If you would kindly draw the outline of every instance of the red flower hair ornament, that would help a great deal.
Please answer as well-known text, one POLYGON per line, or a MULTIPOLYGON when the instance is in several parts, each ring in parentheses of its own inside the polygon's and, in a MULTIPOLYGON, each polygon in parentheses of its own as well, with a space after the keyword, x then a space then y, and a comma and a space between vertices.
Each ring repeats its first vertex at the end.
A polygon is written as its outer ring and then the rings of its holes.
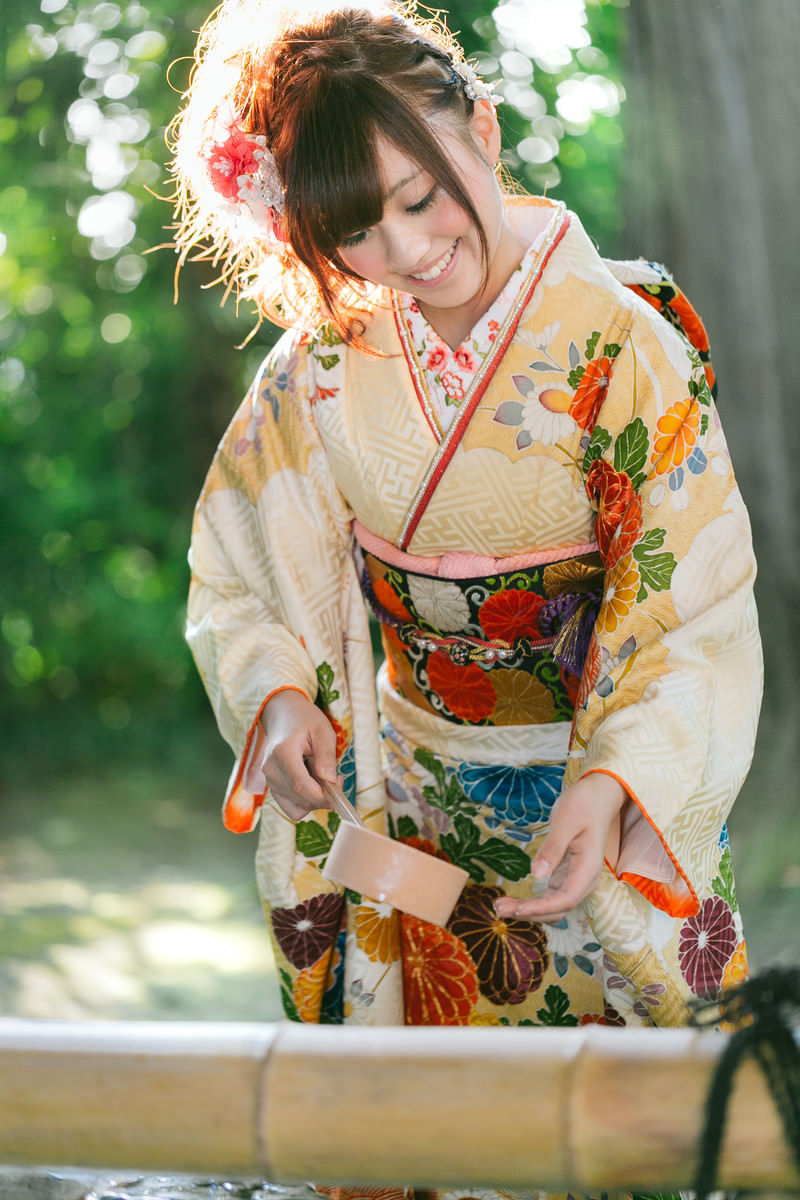
POLYGON ((223 209, 238 225, 243 217, 255 223, 262 235, 266 229, 278 243, 287 241, 283 220, 285 204, 283 189, 274 157, 268 149, 265 136, 246 132, 242 129, 241 116, 230 101, 226 99, 215 112, 208 136, 201 149, 207 168, 208 179, 218 199, 216 207, 223 209))

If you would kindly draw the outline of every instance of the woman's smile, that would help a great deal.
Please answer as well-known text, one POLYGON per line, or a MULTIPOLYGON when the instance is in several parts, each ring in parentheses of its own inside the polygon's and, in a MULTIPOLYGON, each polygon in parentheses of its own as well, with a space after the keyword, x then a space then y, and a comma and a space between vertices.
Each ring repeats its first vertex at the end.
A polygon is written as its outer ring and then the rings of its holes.
POLYGON ((415 283, 425 285, 443 282, 454 268, 457 251, 460 239, 457 239, 449 248, 441 258, 430 267, 423 271, 410 273, 409 278, 413 279, 415 283))

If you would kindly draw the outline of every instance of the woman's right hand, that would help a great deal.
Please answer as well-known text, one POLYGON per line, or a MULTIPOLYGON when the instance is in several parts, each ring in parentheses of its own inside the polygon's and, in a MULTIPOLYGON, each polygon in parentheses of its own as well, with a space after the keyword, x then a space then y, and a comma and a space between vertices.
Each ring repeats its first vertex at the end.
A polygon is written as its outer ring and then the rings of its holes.
POLYGON ((335 732, 329 720, 303 693, 289 688, 275 694, 266 704, 259 721, 267 739, 262 767, 268 788, 283 812, 293 821, 298 821, 314 810, 330 807, 315 776, 337 784, 335 732))

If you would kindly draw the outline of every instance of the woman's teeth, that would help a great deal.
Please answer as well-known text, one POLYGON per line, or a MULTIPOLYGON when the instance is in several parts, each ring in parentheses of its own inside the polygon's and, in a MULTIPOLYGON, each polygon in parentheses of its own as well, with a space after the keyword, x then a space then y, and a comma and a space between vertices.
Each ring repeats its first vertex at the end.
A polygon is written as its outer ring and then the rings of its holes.
POLYGON ((423 273, 410 275, 411 278, 426 282, 429 282, 437 278, 446 268, 449 264, 455 252, 456 247, 454 243, 443 257, 428 271, 423 273))

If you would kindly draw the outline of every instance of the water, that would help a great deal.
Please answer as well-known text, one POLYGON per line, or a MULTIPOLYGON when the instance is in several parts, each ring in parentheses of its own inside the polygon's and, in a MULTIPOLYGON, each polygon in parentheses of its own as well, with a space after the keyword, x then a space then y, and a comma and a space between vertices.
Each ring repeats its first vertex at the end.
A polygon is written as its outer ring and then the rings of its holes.
POLYGON ((134 1172, 109 1171, 102 1173, 54 1168, 27 1169, 0 1167, 0 1200, 321 1200, 311 1187, 297 1185, 290 1188, 280 1187, 258 1180, 243 1180, 233 1181, 193 1177, 186 1175, 144 1175, 134 1172))

